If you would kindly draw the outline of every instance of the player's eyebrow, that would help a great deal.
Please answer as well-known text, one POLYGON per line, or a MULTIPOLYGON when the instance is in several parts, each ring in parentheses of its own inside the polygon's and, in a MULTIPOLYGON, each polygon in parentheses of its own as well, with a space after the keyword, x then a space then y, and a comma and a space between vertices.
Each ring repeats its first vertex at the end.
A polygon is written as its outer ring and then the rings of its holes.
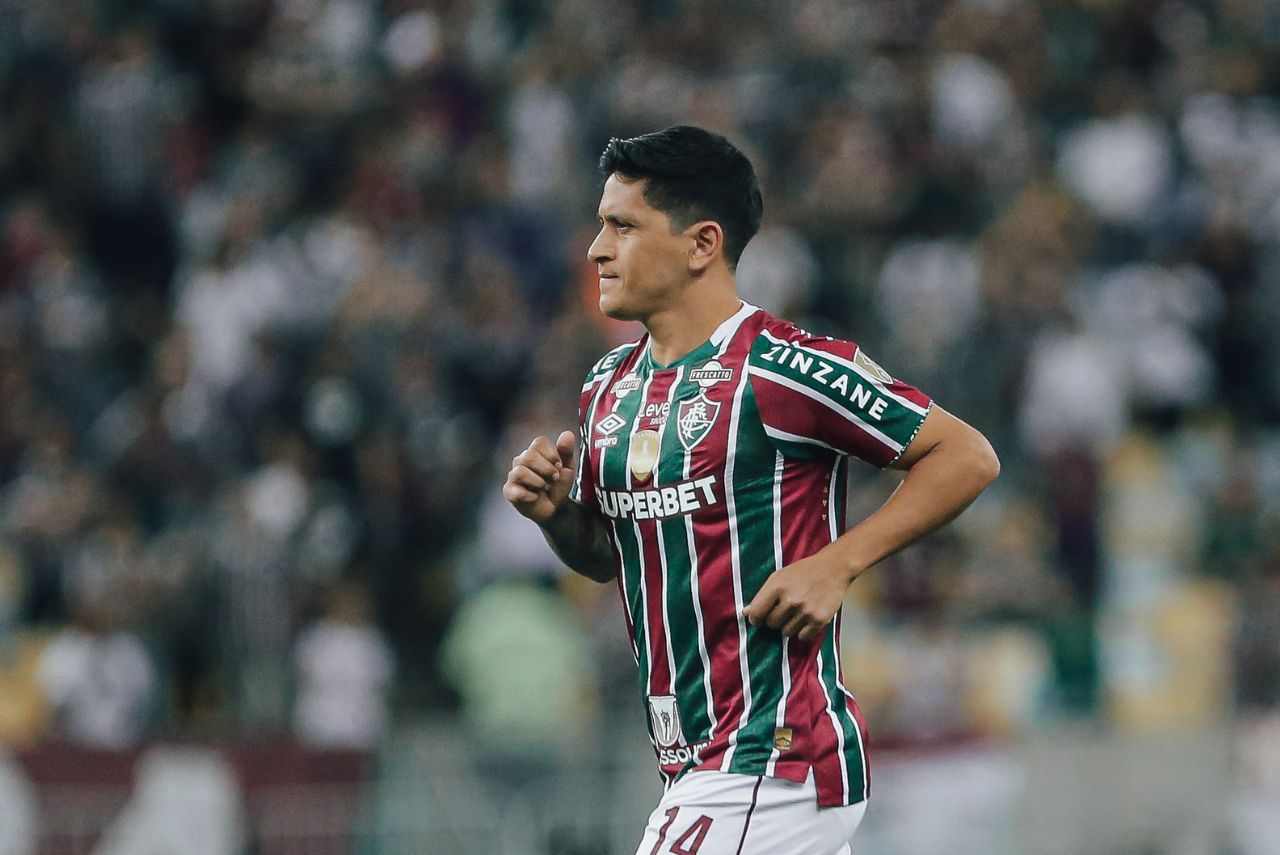
POLYGON ((636 225, 632 221, 625 219, 614 213, 607 213, 609 214, 598 215, 597 220, 601 222, 606 222, 614 226, 627 226, 636 225))

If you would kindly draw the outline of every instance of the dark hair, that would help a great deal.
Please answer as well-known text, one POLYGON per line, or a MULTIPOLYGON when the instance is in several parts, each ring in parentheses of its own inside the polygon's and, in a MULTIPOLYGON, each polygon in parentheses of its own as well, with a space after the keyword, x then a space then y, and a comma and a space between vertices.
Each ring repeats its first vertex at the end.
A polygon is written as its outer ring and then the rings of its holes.
POLYGON ((649 204, 666 215, 675 229, 683 229, 700 220, 715 220, 725 234, 725 256, 730 268, 734 269, 747 243, 758 231, 762 216, 763 204, 754 170, 748 158, 723 136, 693 126, 681 125, 629 139, 611 138, 600 158, 599 169, 606 178, 615 173, 627 180, 645 179, 644 197, 649 204))

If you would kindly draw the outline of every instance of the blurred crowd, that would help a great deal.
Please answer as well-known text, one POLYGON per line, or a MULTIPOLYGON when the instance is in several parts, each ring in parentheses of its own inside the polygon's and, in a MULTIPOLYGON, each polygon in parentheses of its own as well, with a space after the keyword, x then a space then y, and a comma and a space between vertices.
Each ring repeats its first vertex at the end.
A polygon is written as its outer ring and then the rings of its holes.
MULTIPOLYGON (((133 0, 0 0, 0 457, 0 738, 19 745, 52 734, 109 747, 164 733, 294 731, 315 745, 373 745, 391 717, 447 709, 514 751, 561 743, 638 699, 614 590, 572 579, 499 495, 510 457, 534 436, 573 426, 580 377, 600 353, 638 330, 599 318, 586 248, 594 229, 597 155, 607 141, 687 120, 730 135, 758 165, 766 220, 738 268, 743 297, 819 332, 855 338, 885 367, 987 433, 1004 460, 1001 482, 953 528, 894 558, 853 586, 844 627, 847 677, 884 743, 998 737, 1065 716, 1094 716, 1127 728, 1194 726, 1280 706, 1280 8, 1274 0, 859 0, 133 0)), ((873 511, 894 481, 865 467, 853 476, 851 517, 873 511)))

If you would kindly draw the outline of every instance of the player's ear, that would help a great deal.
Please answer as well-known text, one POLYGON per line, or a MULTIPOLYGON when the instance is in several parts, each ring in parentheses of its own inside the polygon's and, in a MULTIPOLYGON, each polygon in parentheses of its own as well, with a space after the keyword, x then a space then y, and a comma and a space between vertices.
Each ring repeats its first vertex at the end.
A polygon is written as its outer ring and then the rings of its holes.
POLYGON ((714 221, 701 221, 690 226, 686 232, 692 239, 693 243, 690 251, 689 262, 691 272, 700 273, 709 267, 717 257, 722 256, 724 248, 724 236, 723 231, 719 224, 714 221))

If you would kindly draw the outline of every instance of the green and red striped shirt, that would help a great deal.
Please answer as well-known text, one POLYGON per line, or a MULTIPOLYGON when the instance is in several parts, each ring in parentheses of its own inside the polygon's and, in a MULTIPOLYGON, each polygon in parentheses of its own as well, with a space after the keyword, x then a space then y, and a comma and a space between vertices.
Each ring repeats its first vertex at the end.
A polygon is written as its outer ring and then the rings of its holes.
POLYGON ((741 615, 770 574, 825 547, 843 532, 848 460, 852 456, 882 467, 897 459, 914 438, 931 404, 929 397, 889 376, 853 343, 810 334, 745 303, 707 342, 667 367, 653 361, 647 335, 610 352, 593 367, 582 390, 579 409, 582 450, 572 498, 602 514, 619 566, 618 582, 662 776, 667 785, 694 768, 804 780, 812 769, 821 806, 855 804, 870 795, 865 722, 841 675, 839 651, 840 617, 819 637, 806 642, 748 623, 741 615))

